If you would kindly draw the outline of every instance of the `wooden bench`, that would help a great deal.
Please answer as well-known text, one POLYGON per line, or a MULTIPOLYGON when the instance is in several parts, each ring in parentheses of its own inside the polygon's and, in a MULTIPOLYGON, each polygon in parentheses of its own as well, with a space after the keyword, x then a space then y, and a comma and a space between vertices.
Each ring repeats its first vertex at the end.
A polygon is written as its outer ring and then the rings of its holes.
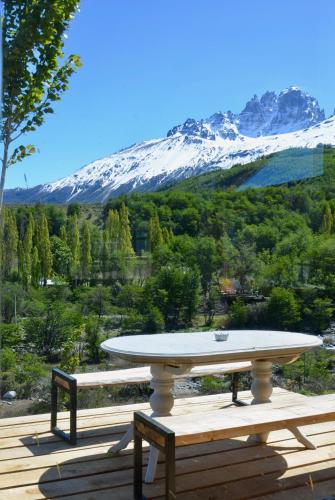
MULTIPOLYGON (((110 371, 75 374, 68 374, 61 370, 56 368, 52 369, 51 394, 51 432, 72 444, 76 444, 77 438, 77 393, 78 389, 90 389, 100 387, 110 387, 124 385, 130 385, 146 383, 150 383, 152 378, 149 366, 140 367, 110 371), (58 388, 65 390, 69 395, 70 423, 70 433, 68 434, 57 427, 58 388)), ((194 366, 187 375, 176 376, 173 378, 200 377, 208 375, 219 375, 232 374, 232 402, 239 404, 237 397, 238 387, 238 374, 241 372, 251 371, 252 366, 251 362, 238 362, 234 363, 230 363, 194 366)))
POLYGON ((177 447, 242 436, 284 429, 288 429, 306 448, 315 449, 314 445, 299 431, 298 426, 301 426, 335 420, 335 394, 322 396, 306 397, 298 402, 287 405, 276 402, 240 407, 232 407, 206 413, 152 418, 141 412, 134 412, 134 496, 136 500, 145 498, 142 491, 142 439, 147 441, 165 454, 165 498, 171 500, 176 498, 175 483, 175 448, 177 447))

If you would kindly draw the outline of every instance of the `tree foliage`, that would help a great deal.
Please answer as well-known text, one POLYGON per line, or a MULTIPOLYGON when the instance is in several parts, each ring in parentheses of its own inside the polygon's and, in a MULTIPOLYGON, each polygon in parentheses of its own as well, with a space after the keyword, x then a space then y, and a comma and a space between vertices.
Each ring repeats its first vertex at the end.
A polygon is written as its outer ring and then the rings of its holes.
POLYGON ((281 288, 274 288, 271 293, 271 294, 268 306, 268 320, 270 325, 275 329, 283 329, 296 328, 300 319, 299 307, 295 296, 293 292, 289 290, 281 288))
POLYGON ((1 179, 0 184, 0 208, 1 208, 6 171, 9 166, 34 153, 37 149, 31 144, 11 147, 20 137, 35 130, 44 123, 46 115, 53 112, 53 105, 55 101, 59 100, 68 87, 70 77, 80 65, 79 56, 71 55, 65 60, 63 51, 64 41, 64 35, 79 4, 79 0, 55 0, 51 2, 47 0, 5 0, 2 33, 3 60, 2 107, 2 142, 3 146, 1 179))
POLYGON ((50 279, 52 268, 52 256, 50 240, 49 235, 48 222, 45 214, 43 213, 39 222, 37 235, 38 241, 38 247, 40 266, 41 275, 45 285, 46 285, 48 277, 50 279))
MULTIPOLYGON (((11 348, 15 342, 18 350, 36 354, 48 362, 61 363, 71 371, 79 364, 105 362, 99 344, 106 336, 151 333, 189 328, 216 327, 298 330, 316 334, 326 330, 333 320, 335 293, 335 237, 331 224, 335 203, 335 151, 327 148, 325 158, 327 181, 320 180, 316 185, 312 180, 291 185, 241 191, 192 189, 191 193, 171 190, 117 198, 109 201, 99 214, 96 206, 56 207, 12 207, 5 210, 7 240, 3 242, 1 260, 6 263, 7 280, 2 289, 2 314, 8 328, 1 332, 6 346, 11 348), (48 246, 52 254, 50 275, 53 284, 41 287, 43 257, 48 246)), ((11 365, 6 383, 14 383, 19 374, 13 367, 20 357, 7 355, 6 362, 11 365)), ((308 368, 308 374, 325 375, 335 364, 308 368)), ((301 369, 295 375, 292 367, 292 383, 300 385, 301 369)))
POLYGON ((83 279, 88 280, 90 276, 91 272, 92 265, 91 242, 91 232, 89 222, 85 221, 82 228, 81 243, 81 253, 80 257, 81 273, 83 279))

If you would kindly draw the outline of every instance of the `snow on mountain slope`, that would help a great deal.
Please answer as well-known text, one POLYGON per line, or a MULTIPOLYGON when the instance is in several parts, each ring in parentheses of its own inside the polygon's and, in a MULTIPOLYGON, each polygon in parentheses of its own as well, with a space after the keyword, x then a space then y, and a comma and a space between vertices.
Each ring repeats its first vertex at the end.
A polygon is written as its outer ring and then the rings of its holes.
POLYGON ((67 177, 57 181, 26 190, 18 189, 5 191, 6 202, 48 202, 61 203, 75 201, 86 202, 105 201, 110 197, 134 191, 142 192, 153 191, 164 185, 188 177, 219 168, 227 169, 238 163, 247 163, 265 155, 286 149, 303 147, 312 148, 320 144, 335 144, 335 116, 325 120, 316 100, 295 87, 291 87, 277 96, 273 93, 265 93, 254 109, 256 98, 250 107, 250 101, 240 115, 230 113, 216 113, 206 120, 198 121, 191 119, 169 131, 166 138, 148 141, 135 145, 89 164, 67 177), (265 134, 274 130, 286 131, 291 130, 287 133, 265 134), (296 127, 309 126, 301 130, 296 127), (245 109, 249 113, 246 120, 245 109), (241 134, 242 129, 248 135, 241 134))

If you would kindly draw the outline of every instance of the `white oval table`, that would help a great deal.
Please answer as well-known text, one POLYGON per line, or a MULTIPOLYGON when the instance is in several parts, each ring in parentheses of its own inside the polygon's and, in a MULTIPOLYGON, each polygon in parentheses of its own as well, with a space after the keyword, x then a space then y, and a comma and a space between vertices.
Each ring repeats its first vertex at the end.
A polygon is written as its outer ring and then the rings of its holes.
MULTIPOLYGON (((271 377, 273 363, 286 364, 295 360, 303 353, 323 343, 318 337, 299 333, 276 331, 244 330, 230 331, 227 341, 215 341, 215 331, 183 333, 173 333, 117 337, 107 340, 100 345, 102 349, 112 355, 127 361, 151 366, 152 379, 150 385, 154 389, 149 401, 154 416, 168 416, 173 408, 174 400, 171 392, 174 384, 173 376, 177 374, 187 374, 194 365, 240 361, 252 361, 252 375, 253 381, 251 387, 253 398, 252 404, 264 403, 269 402, 272 391, 271 377)), ((145 480, 149 483, 153 481, 158 455, 158 451, 151 447, 148 467, 145 480)), ((126 447, 132 438, 132 426, 122 439, 110 451, 116 452, 126 447)), ((266 441, 267 435, 260 436, 261 441, 266 441)))

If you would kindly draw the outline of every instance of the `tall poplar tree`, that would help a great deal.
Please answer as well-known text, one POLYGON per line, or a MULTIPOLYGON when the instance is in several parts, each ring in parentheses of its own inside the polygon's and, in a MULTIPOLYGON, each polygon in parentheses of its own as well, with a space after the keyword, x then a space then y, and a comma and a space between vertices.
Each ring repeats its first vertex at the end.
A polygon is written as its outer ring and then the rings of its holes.
POLYGON ((33 217, 31 211, 29 214, 28 222, 24 236, 23 241, 23 248, 25 264, 27 268, 27 275, 30 276, 31 274, 32 256, 33 240, 34 222, 33 217))
POLYGON ((61 225, 60 230, 60 239, 65 242, 67 242, 67 234, 65 225, 63 225, 65 224, 61 225))
POLYGON ((120 250, 120 229, 121 231, 120 222, 120 218, 119 213, 115 210, 109 210, 105 226, 106 237, 106 241, 108 246, 110 255, 120 250))
POLYGON ((92 266, 91 243, 91 233, 89 224, 86 220, 82 226, 81 243, 81 274, 83 279, 89 279, 90 277, 92 266))
POLYGON ((22 284, 24 288, 27 288, 29 281, 29 276, 27 262, 26 260, 27 256, 26 252, 25 252, 23 243, 20 239, 18 245, 18 264, 19 276, 22 284))
POLYGON ((148 233, 150 248, 151 252, 155 252, 163 243, 163 233, 160 224, 159 218, 157 213, 152 217, 150 218, 149 222, 148 233))
POLYGON ((31 280, 31 284, 36 288, 39 286, 41 277, 41 270, 39 257, 38 252, 38 250, 36 246, 33 247, 32 258, 32 263, 31 280))
POLYGON ((39 237, 39 257, 41 269, 41 273, 44 284, 46 286, 48 276, 50 277, 52 270, 52 257, 47 217, 44 213, 41 218, 40 224, 39 237))
POLYGON ((80 266, 80 241, 78 223, 78 219, 76 214, 71 215, 68 220, 67 242, 72 254, 72 259, 70 272, 70 276, 77 280, 80 266))
POLYGON ((14 211, 10 209, 6 209, 5 214, 5 220, 3 236, 2 247, 2 256, 3 274, 4 278, 8 278, 12 271, 17 271, 18 254, 17 256, 18 244, 18 233, 14 211))
POLYGON ((102 261, 102 269, 103 277, 106 278, 108 273, 114 271, 118 268, 120 257, 119 259, 120 243, 120 217, 118 211, 113 209, 109 210, 105 225, 105 228, 103 236, 102 261))
POLYGON ((171 228, 167 229, 169 228, 164 227, 163 229, 162 227, 162 232, 163 242, 168 245, 171 243, 174 237, 174 236, 173 232, 171 228))
POLYGON ((101 252, 101 268, 102 276, 104 280, 107 279, 107 275, 109 270, 110 256, 110 254, 108 244, 108 239, 107 230, 103 230, 103 238, 101 252))
POLYGON ((332 232, 333 228, 333 215, 329 204, 327 203, 324 210, 322 222, 322 231, 329 234, 332 232))
POLYGON ((128 209, 123 202, 120 208, 120 228, 119 249, 121 253, 128 255, 133 255, 134 251, 132 246, 132 242, 130 226, 128 211, 128 209))

